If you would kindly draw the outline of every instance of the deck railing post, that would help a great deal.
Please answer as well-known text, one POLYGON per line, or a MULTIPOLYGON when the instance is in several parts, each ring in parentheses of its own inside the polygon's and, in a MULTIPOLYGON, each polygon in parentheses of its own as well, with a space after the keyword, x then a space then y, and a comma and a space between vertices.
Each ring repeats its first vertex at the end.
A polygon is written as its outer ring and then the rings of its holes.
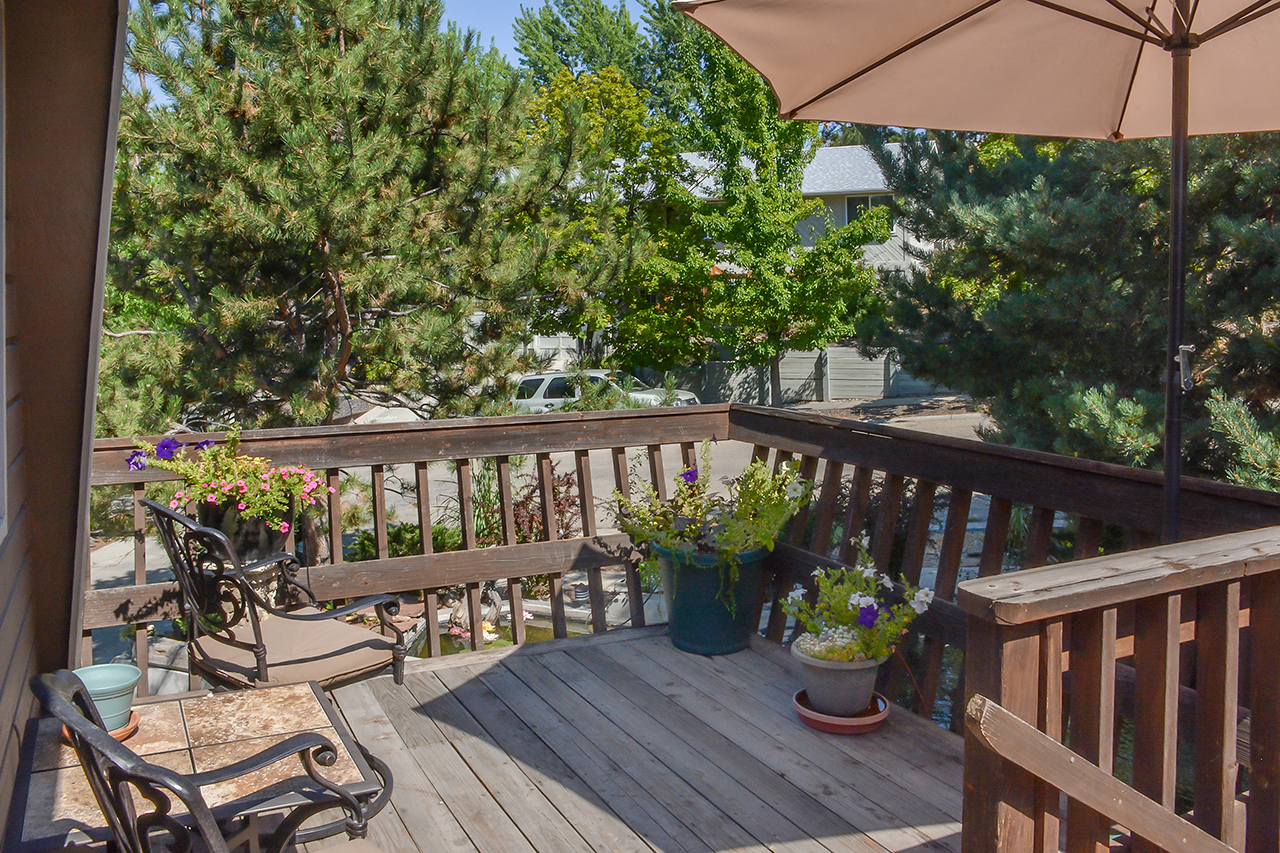
MULTIPOLYGON (((1037 783, 1032 775, 996 755, 969 732, 965 737, 962 853, 1030 853, 1034 850, 1036 797, 1037 783)), ((965 681, 967 698, 981 694, 1034 726, 1039 719, 1040 635, 1038 622, 1008 627, 972 615, 968 619, 965 681)))

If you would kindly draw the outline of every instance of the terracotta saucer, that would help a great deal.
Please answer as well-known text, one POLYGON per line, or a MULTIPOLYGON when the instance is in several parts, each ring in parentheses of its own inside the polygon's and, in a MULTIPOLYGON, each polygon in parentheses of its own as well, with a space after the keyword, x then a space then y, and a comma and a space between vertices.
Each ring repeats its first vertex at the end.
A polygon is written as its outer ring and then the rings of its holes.
MULTIPOLYGON (((108 733, 114 738, 121 743, 136 733, 139 727, 140 719, 138 712, 135 710, 130 712, 130 716, 125 725, 108 733)), ((70 733, 64 725, 62 728, 62 738, 64 743, 70 744, 70 733)))
POLYGON ((829 733, 845 735, 868 733, 877 729, 889 713, 889 703, 880 693, 874 693, 872 701, 868 708, 860 714, 852 716, 837 716, 824 714, 814 710, 809 703, 806 691, 802 689, 793 695, 793 706, 805 724, 815 729, 829 733))

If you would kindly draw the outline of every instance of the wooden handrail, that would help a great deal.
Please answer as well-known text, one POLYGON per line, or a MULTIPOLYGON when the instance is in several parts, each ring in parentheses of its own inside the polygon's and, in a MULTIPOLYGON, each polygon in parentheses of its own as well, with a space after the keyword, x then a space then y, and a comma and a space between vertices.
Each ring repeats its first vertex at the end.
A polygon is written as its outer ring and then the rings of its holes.
POLYGON ((1162 849, 1172 851, 1193 850, 1199 853, 1235 853, 1233 848, 1188 822, 1076 755, 1070 750, 985 697, 978 695, 969 700, 966 711, 966 729, 988 749, 1052 785, 1075 800, 1101 813, 1162 849))
POLYGON ((961 582, 956 604, 971 615, 1005 625, 1017 625, 1099 608, 1108 608, 1161 595, 1169 595, 1212 584, 1280 570, 1280 526, 1277 526, 1077 561, 991 577, 961 582))

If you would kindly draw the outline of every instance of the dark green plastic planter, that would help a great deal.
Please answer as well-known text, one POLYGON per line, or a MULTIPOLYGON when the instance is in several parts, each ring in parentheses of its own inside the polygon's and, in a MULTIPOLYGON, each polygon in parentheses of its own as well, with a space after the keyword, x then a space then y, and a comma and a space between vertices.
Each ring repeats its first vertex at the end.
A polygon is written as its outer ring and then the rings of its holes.
POLYGON ((761 590, 762 564, 767 551, 760 549, 737 555, 739 580, 732 591, 735 606, 733 614, 718 598, 722 582, 722 567, 718 556, 675 552, 654 544, 652 549, 659 562, 667 608, 670 638, 676 649, 702 655, 719 655, 730 654, 748 648, 751 634, 758 629, 757 612, 761 590))

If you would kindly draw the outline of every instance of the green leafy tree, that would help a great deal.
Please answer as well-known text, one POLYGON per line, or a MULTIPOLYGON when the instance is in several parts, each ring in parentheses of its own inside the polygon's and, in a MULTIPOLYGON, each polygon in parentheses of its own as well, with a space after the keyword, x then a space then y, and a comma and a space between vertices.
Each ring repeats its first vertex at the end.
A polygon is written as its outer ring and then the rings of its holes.
POLYGON ((706 162, 711 200, 698 205, 692 217, 693 226, 707 237, 702 253, 685 266, 679 285, 703 294, 714 338, 743 363, 771 366, 772 404, 781 405, 780 359, 787 349, 813 349, 852 334, 855 320, 874 306, 875 273, 861 261, 863 244, 887 238, 887 220, 880 210, 840 228, 828 226, 810 247, 804 247, 798 225, 821 208, 821 201, 804 199, 800 189, 805 169, 820 143, 815 124, 780 119, 775 98, 765 81, 722 42, 686 21, 667 22, 668 38, 676 39, 672 72, 687 120, 686 133, 706 162))
POLYGON ((505 397, 505 377, 527 366, 517 347, 529 335, 530 287, 565 284, 537 270, 573 232, 560 226, 544 199, 565 190, 569 176, 526 139, 527 90, 496 52, 479 50, 453 27, 441 33, 439 0, 353 0, 336 5, 318 0, 179 0, 166 4, 144 3, 131 12, 127 62, 132 84, 123 96, 111 262, 111 297, 105 324, 109 332, 103 363, 134 371, 138 382, 178 404, 148 411, 119 383, 108 383, 103 424, 147 430, 179 416, 187 423, 235 419, 247 425, 323 422, 346 395, 411 408, 427 416, 476 411, 486 399, 505 397))
MULTIPOLYGON (((1084 142, 948 133, 905 136, 900 158, 878 150, 907 228, 936 246, 918 274, 888 281, 888 310, 867 323, 868 339, 895 350, 911 373, 987 401, 998 426, 990 437, 1017 445, 1131 464, 1157 465, 1162 457, 1163 363, 1165 353, 1168 210, 1167 141, 1084 142)), ((1192 146, 1188 228, 1189 260, 1186 338, 1196 349, 1196 387, 1183 398, 1186 415, 1184 467, 1190 473, 1242 480, 1243 447, 1253 444, 1246 414, 1260 436, 1276 428, 1275 403, 1280 397, 1280 350, 1275 343, 1275 318, 1280 308, 1280 231, 1273 188, 1280 175, 1275 134, 1196 138, 1192 146), (1216 391, 1234 407, 1209 405, 1216 391)))

